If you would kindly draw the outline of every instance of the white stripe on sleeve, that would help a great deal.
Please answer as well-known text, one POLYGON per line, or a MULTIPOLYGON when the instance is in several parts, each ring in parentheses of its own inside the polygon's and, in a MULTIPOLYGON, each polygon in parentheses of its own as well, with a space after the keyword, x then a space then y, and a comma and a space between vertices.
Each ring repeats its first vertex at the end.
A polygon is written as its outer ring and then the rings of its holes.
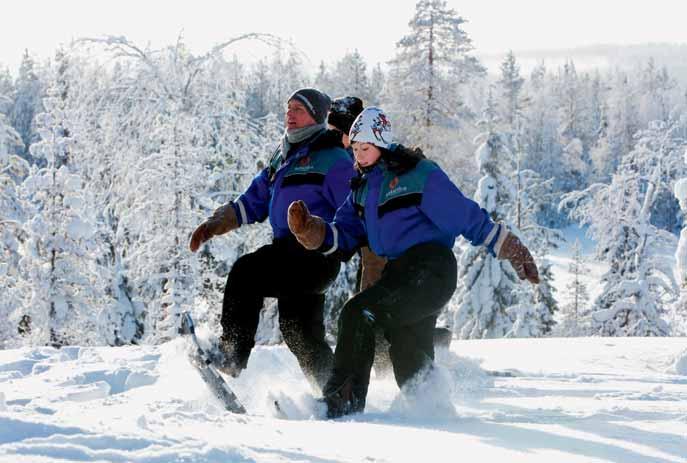
POLYGON ((237 198, 236 203, 237 204, 238 204, 241 216, 242 224, 247 224, 248 220, 245 208, 241 200, 237 198))
POLYGON ((327 251, 322 254, 326 256, 335 252, 338 248, 338 231, 336 227, 332 224, 329 224, 332 230, 333 238, 333 246, 327 251))

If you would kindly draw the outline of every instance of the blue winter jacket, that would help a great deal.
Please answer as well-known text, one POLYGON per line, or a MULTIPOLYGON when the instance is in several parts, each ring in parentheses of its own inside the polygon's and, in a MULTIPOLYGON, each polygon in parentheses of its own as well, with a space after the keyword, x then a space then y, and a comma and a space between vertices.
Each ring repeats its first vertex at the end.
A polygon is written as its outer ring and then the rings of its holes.
POLYGON ((281 147, 276 150, 268 166, 255 177, 245 193, 232 203, 241 225, 264 221, 268 216, 273 230, 274 238, 283 238, 291 235, 287 222, 287 211, 290 204, 297 200, 303 200, 311 212, 331 222, 336 210, 345 200, 350 190, 350 180, 355 174, 351 157, 341 144, 340 133, 327 130, 300 144, 288 153, 281 153, 281 147))
POLYGON ((333 221, 327 229, 324 243, 319 250, 327 255, 339 250, 343 256, 347 256, 358 247, 367 243, 375 254, 392 259, 397 258, 410 248, 421 243, 437 243, 452 249, 457 235, 462 235, 474 245, 485 245, 492 254, 499 227, 490 220, 488 213, 472 200, 465 197, 436 163, 423 158, 414 168, 398 176, 388 169, 384 161, 380 160, 371 171, 363 175, 363 186, 351 192, 344 203, 337 211, 333 221))

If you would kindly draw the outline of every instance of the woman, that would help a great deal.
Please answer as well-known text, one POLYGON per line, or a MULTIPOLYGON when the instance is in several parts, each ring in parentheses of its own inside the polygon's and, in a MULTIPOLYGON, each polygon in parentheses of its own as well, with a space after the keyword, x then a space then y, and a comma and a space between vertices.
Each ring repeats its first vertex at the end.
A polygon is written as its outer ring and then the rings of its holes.
MULTIPOLYGON (((346 96, 333 99, 327 122, 330 129, 337 130, 342 133, 342 145, 353 155, 353 150, 350 145, 349 132, 356 118, 364 109, 362 100, 353 96, 346 96)), ((360 247, 361 264, 358 272, 356 285, 357 291, 361 291, 369 287, 379 279, 386 264, 386 259, 376 255, 366 246, 360 247)), ((375 357, 373 368, 377 377, 385 377, 392 375, 392 365, 389 353, 389 342, 384 338, 382 330, 377 330, 376 340, 375 357)), ((450 329, 443 327, 436 327, 433 335, 435 347, 448 348, 453 334, 450 329)))
POLYGON ((332 224, 310 214, 305 204, 299 200, 291 204, 288 211, 288 227, 305 248, 330 254, 337 253, 348 254, 361 245, 368 244, 375 253, 389 259, 380 280, 348 301, 342 310, 333 371, 323 391, 329 418, 364 410, 374 350, 374 327, 381 327, 390 343, 390 351, 396 380, 400 388, 434 360, 433 335, 437 315, 456 289, 456 262, 452 249, 456 236, 461 235, 475 245, 482 245, 499 258, 509 260, 521 278, 538 284, 538 271, 527 248, 502 225, 493 223, 484 209, 464 196, 437 164, 426 159, 419 150, 412 150, 394 144, 390 120, 379 108, 367 108, 358 116, 349 133, 359 174, 352 183, 352 190, 346 201, 337 211, 332 224))

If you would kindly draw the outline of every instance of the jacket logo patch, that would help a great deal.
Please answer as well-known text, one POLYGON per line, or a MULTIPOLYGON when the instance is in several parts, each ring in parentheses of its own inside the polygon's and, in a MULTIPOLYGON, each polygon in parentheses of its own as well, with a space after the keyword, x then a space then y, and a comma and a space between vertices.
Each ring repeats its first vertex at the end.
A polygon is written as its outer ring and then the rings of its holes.
POLYGON ((390 181, 389 185, 389 189, 392 190, 396 188, 399 182, 399 178, 396 176, 390 181))
POLYGON ((387 191, 384 195, 384 199, 387 199, 393 196, 399 195, 408 192, 408 187, 401 185, 400 187, 397 180, 394 184, 394 180, 392 180, 389 185, 389 191, 387 191), (392 186, 393 183, 393 188, 392 186))
POLYGON ((293 172, 305 172, 313 170, 316 167, 312 164, 312 160, 310 156, 306 156, 293 163, 295 164, 292 169, 293 172))

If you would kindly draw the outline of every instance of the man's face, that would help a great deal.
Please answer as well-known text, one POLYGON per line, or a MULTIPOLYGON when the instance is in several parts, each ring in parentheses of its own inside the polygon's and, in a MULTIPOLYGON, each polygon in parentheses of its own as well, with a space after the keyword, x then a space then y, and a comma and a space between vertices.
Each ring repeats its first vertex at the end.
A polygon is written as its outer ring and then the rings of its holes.
POLYGON ((316 124, 316 122, 301 102, 296 100, 290 100, 287 105, 286 118, 286 125, 287 129, 297 129, 316 124))

